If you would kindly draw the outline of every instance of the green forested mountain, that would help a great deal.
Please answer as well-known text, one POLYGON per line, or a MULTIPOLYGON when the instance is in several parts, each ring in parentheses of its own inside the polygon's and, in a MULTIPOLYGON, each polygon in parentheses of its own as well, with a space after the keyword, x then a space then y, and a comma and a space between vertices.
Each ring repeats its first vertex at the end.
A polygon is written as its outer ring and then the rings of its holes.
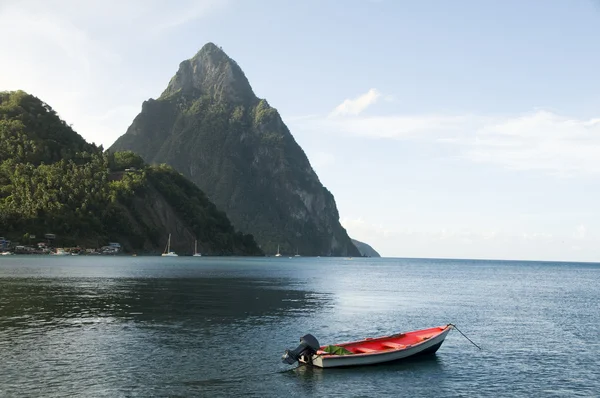
POLYGON ((253 235, 266 253, 274 253, 279 245, 282 253, 299 253, 303 255, 360 255, 339 222, 339 216, 333 196, 320 182, 303 151, 296 142, 276 110, 269 105, 266 100, 257 98, 241 68, 219 48, 210 42, 192 58, 181 63, 178 71, 159 98, 144 102, 142 110, 124 135, 111 147, 111 151, 131 150, 151 164, 165 163, 172 166, 202 189, 221 211, 225 211, 236 228, 253 235))
POLYGON ((169 233, 173 233, 172 246, 175 251, 191 253, 195 238, 205 254, 262 254, 252 236, 235 232, 225 214, 219 211, 198 188, 167 165, 148 167, 140 157, 130 152, 103 153, 102 149, 88 143, 55 114, 52 108, 32 95, 20 91, 0 93, 0 234, 17 242, 31 235, 42 236, 46 233, 57 234, 60 245, 80 245, 88 247, 98 247, 110 241, 120 241, 128 251, 161 252, 169 233))
POLYGON ((57 116, 56 112, 47 104, 37 98, 22 91, 15 92, 0 92, 0 162, 10 159, 20 163, 30 163, 37 166, 43 162, 47 164, 63 160, 67 161, 76 159, 78 153, 101 153, 100 149, 88 143, 57 116))

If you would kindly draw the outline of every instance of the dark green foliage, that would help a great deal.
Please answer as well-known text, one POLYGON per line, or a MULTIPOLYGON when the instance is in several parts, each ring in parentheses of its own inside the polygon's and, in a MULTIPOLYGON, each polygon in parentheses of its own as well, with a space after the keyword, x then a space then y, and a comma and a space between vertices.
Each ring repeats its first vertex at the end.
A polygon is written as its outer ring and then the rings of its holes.
POLYGON ((233 254, 232 247, 242 251, 249 255, 258 255, 262 254, 251 235, 245 235, 241 233, 236 233, 225 213, 218 211, 216 207, 199 188, 169 166, 162 165, 147 168, 148 181, 164 196, 167 201, 180 216, 188 222, 197 239, 203 242, 209 242, 211 251, 216 254, 233 254))
POLYGON ((215 207, 197 187, 169 168, 148 168, 140 157, 132 152, 102 153, 101 149, 87 143, 58 117, 51 108, 36 98, 20 91, 12 93, 0 93, 0 207, 0 235, 19 240, 32 234, 43 236, 46 232, 60 236, 60 244, 78 244, 97 247, 110 241, 122 241, 129 250, 158 250, 166 227, 148 219, 153 211, 150 205, 171 206, 179 219, 188 220, 186 228, 191 228, 205 246, 220 254, 262 254, 252 238, 235 232, 224 213, 217 211, 215 207), (154 197, 154 203, 147 204, 143 198, 154 189, 163 195, 154 197))
POLYGON ((102 151, 93 145, 88 143, 57 116, 56 112, 48 105, 37 98, 22 91, 15 92, 0 92, 0 162, 10 158, 19 162, 37 164, 43 163, 51 163, 61 160, 70 160, 76 158, 79 152, 97 153, 102 151))
POLYGON ((55 231, 64 236, 80 236, 84 238, 96 235, 95 231, 102 230, 102 219, 109 195, 107 160, 99 148, 87 143, 58 117, 51 107, 36 98, 21 91, 0 93, 0 229, 6 234, 27 232, 42 235, 46 232, 55 231))
POLYGON ((140 169, 144 167, 145 163, 142 158, 138 155, 131 151, 121 151, 123 152, 110 153, 108 154, 109 160, 109 167, 111 171, 123 171, 127 169, 140 169))
POLYGON ((105 157, 101 154, 92 154, 88 162, 79 165, 70 160, 36 166, 30 163, 19 163, 11 159, 4 161, 0 167, 1 192, 0 197, 0 220, 6 221, 5 230, 35 232, 41 234, 45 231, 59 231, 64 235, 79 235, 85 237, 100 227, 109 195, 108 176, 105 157))

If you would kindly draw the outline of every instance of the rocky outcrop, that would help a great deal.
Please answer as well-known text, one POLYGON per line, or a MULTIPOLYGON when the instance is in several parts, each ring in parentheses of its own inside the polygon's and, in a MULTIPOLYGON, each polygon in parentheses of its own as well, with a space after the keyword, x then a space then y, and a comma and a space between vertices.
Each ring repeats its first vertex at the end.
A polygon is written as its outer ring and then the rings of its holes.
POLYGON ((207 43, 193 58, 181 62, 177 73, 171 80, 160 98, 165 98, 177 94, 193 94, 199 92, 209 95, 216 100, 224 100, 233 103, 251 103, 257 100, 246 77, 240 67, 219 48, 212 43, 207 43))
POLYGON ((192 254, 195 240, 195 234, 185 220, 173 209, 159 192, 152 187, 148 187, 143 195, 136 196, 128 206, 122 206, 122 215, 127 218, 130 229, 135 234, 125 234, 117 238, 126 252, 136 252, 157 254, 163 252, 170 232, 171 236, 171 249, 180 254, 192 254), (152 230, 154 233, 145 233, 152 230), (137 238, 134 242, 132 236, 137 238))
POLYGON ((360 252, 361 256, 366 257, 381 257, 380 254, 369 245, 363 242, 358 241, 354 239, 351 239, 353 243, 360 252))
POLYGON ((130 150, 137 153, 150 163, 167 163, 194 182, 229 218, 235 227, 245 233, 252 234, 265 253, 275 253, 279 245, 281 252, 291 254, 297 251, 304 255, 358 256, 358 251, 339 222, 339 216, 333 195, 322 185, 303 151, 297 143, 277 112, 266 100, 257 98, 240 67, 219 48, 209 42, 192 59, 182 62, 178 71, 158 100, 148 100, 125 134, 116 141, 110 150, 130 150))

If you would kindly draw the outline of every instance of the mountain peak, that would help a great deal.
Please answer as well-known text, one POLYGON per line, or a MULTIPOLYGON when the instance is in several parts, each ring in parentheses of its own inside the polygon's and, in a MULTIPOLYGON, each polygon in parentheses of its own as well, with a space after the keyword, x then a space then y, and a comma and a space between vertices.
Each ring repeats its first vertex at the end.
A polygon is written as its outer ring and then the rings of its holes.
POLYGON ((209 41, 193 57, 180 63, 179 70, 171 80, 166 90, 162 93, 161 98, 166 98, 178 93, 192 93, 196 95, 208 95, 218 99, 225 99, 235 102, 243 102, 257 100, 245 75, 237 63, 226 54, 222 49, 209 41))
POLYGON ((126 133, 113 144, 110 151, 129 150, 134 151, 149 163, 170 165, 195 183, 231 221, 232 225, 244 233, 253 235, 263 252, 301 253, 307 255, 360 256, 359 252, 339 222, 339 215, 333 195, 322 185, 306 156, 275 109, 256 97, 240 67, 216 45, 208 43, 192 58, 181 63, 180 68, 159 100, 146 102, 126 133))
POLYGON ((207 54, 219 56, 229 58, 226 54, 222 49, 222 48, 211 42, 208 42, 200 49, 192 59, 203 56, 203 55, 207 54))

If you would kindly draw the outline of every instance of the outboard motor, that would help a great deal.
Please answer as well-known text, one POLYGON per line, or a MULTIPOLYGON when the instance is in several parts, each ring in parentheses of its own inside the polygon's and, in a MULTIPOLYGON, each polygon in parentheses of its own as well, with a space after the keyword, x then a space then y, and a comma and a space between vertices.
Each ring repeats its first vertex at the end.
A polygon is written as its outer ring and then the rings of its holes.
POLYGON ((282 362, 287 364, 292 365, 296 362, 304 355, 309 361, 318 350, 320 346, 316 338, 310 334, 307 334, 300 339, 300 345, 296 349, 292 350, 286 350, 282 357, 282 362))

